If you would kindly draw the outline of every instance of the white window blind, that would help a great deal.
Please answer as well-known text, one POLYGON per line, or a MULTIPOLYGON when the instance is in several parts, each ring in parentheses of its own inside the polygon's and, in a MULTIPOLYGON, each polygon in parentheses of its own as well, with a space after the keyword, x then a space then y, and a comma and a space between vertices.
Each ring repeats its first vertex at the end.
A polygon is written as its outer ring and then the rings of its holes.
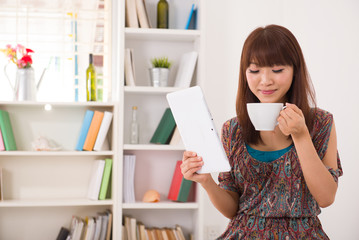
MULTIPOLYGON (((93 53, 98 82, 98 96, 105 102, 111 99, 110 93, 111 85, 110 77, 111 55, 110 45, 111 36, 110 23, 111 19, 110 0, 16 0, 0 0, 0 49, 5 48, 7 44, 15 45, 20 44, 35 51, 32 55, 35 77, 37 82, 45 68, 45 73, 37 95, 37 101, 86 101, 86 69, 89 63, 89 54, 93 53)), ((4 54, 0 52, 0 100, 8 101, 13 99, 12 91, 3 71, 3 67, 8 64, 7 71, 10 79, 14 85, 16 72, 16 66, 8 61, 4 54)))

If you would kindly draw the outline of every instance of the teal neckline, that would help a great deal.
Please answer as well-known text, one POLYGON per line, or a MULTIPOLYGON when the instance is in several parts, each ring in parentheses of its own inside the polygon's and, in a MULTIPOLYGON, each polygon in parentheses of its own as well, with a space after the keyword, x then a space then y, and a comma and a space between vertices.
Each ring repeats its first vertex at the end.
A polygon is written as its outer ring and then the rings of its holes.
POLYGON ((291 149, 293 145, 291 145, 285 148, 280 150, 270 151, 262 151, 254 149, 247 144, 246 143, 246 147, 249 154, 254 158, 259 161, 264 162, 271 162, 279 158, 286 153, 291 149))

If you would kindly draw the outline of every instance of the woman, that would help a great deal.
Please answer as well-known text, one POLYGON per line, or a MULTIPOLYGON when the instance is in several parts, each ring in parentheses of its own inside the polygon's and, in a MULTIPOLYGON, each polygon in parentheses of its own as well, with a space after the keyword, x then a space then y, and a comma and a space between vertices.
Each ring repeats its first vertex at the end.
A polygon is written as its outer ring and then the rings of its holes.
POLYGON ((237 117, 231 119, 224 123, 222 131, 222 142, 231 166, 231 171, 220 173, 218 186, 209 174, 199 174, 195 173, 204 165, 201 157, 190 151, 184 152, 181 169, 185 178, 200 183, 207 193, 214 206, 225 216, 229 218, 230 222, 226 230, 218 239, 329 239, 325 233, 317 216, 321 209, 334 203, 338 178, 342 173, 339 156, 337 152, 336 133, 332 114, 316 107, 314 94, 301 49, 296 39, 288 29, 277 25, 270 25, 263 28, 257 28, 249 35, 244 44, 240 64, 239 83, 236 104, 237 117), (277 125, 274 131, 255 131, 247 113, 246 104, 251 102, 274 103, 284 103, 286 108, 280 112, 277 125))

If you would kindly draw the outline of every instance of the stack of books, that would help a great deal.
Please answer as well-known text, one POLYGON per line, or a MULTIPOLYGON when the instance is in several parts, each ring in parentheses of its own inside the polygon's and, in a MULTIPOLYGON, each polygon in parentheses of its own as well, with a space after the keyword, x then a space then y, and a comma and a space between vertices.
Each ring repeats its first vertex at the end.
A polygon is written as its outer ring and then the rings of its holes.
POLYGON ((135 170, 136 156, 134 155, 124 155, 123 160, 123 202, 126 203, 134 203, 135 201, 135 195, 134 180, 135 170))

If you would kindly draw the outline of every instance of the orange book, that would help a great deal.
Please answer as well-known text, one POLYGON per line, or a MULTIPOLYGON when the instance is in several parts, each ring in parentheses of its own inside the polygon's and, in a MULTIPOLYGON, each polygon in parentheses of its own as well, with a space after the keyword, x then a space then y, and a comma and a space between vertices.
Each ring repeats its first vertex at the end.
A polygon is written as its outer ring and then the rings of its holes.
POLYGON ((104 116, 104 113, 99 111, 95 111, 87 134, 83 148, 83 150, 90 151, 92 151, 98 134, 101 124, 102 120, 104 116))

